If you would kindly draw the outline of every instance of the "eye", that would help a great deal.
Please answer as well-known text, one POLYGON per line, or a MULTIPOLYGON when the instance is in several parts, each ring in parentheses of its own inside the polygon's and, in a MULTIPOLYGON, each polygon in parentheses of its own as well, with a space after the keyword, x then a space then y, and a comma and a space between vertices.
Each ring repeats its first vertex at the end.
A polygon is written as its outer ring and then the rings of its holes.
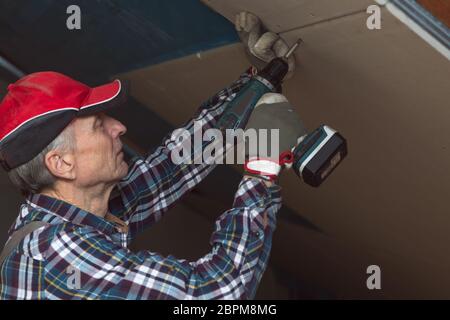
POLYGON ((93 128, 92 126, 93 130, 95 130, 100 129, 103 125, 103 119, 100 117, 98 117, 94 123, 93 128))
POLYGON ((96 127, 102 127, 103 125, 103 117, 99 116, 96 121, 96 127))

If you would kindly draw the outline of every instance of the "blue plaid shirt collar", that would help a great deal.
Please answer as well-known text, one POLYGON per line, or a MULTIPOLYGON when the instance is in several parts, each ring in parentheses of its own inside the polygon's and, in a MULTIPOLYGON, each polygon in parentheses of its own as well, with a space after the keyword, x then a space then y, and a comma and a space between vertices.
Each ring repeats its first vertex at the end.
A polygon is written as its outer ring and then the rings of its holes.
MULTIPOLYGON (((111 235, 117 232, 116 225, 113 223, 103 218, 84 210, 64 201, 48 196, 41 194, 30 194, 26 200, 28 205, 32 206, 36 210, 44 213, 58 216, 64 220, 80 226, 89 226, 94 228, 107 235, 111 235)), ((31 220, 39 220, 36 215, 32 215, 28 218, 31 220)))

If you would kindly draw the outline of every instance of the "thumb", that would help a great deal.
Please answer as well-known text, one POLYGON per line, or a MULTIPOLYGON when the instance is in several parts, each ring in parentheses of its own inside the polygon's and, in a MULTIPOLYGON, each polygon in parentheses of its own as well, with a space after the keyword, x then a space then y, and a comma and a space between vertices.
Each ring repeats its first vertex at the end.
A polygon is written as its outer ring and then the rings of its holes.
POLYGON ((255 106, 255 108, 262 104, 273 104, 277 103, 288 102, 287 98, 283 95, 278 93, 266 93, 259 99, 255 106))

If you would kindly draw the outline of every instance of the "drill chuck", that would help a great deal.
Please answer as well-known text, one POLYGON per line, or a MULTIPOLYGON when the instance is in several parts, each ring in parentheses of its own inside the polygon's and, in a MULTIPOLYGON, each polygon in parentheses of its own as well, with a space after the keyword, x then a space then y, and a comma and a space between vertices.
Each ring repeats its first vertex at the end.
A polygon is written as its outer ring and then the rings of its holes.
POLYGON ((258 76, 262 78, 271 83, 274 88, 278 88, 281 84, 284 78, 288 72, 289 68, 287 61, 283 58, 274 58, 260 73, 259 71, 258 76))
POLYGON ((229 103, 222 116, 218 121, 217 126, 220 130, 244 128, 257 102, 264 94, 280 90, 282 82, 289 70, 289 66, 287 60, 299 45, 302 42, 300 38, 288 51, 284 57, 274 59, 262 70, 246 84, 236 96, 233 101, 229 103))

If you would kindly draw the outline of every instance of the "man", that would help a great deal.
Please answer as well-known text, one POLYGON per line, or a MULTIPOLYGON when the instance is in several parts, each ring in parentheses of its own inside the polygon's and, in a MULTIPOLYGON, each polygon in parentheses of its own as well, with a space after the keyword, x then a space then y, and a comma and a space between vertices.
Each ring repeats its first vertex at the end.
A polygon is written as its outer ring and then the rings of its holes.
MULTIPOLYGON (((216 222, 216 228, 211 238, 212 251, 196 261, 179 260, 172 256, 165 257, 148 251, 132 252, 126 248, 136 235, 160 220, 165 212, 212 171, 215 166, 204 164, 173 164, 170 154, 177 144, 170 135, 155 151, 146 157, 132 159, 130 166, 124 161, 120 137, 126 132, 125 125, 107 115, 107 109, 122 102, 125 90, 119 80, 103 86, 91 88, 64 75, 53 72, 41 72, 26 76, 8 87, 8 93, 0 105, 0 161, 14 183, 27 197, 9 234, 10 238, 0 259, 0 299, 252 299, 267 264, 277 212, 281 206, 280 189, 273 181, 283 165, 276 163, 267 170, 256 161, 247 163, 247 174, 240 183, 232 208, 221 215, 216 222)), ((203 130, 214 128, 226 105, 250 78, 252 68, 236 82, 201 106, 194 118, 203 122, 203 130)), ((259 20, 246 12, 237 21, 237 29, 255 39, 255 31, 260 37, 259 20)), ((264 97, 251 120, 255 129, 268 127, 266 123, 255 120, 265 107, 287 102, 282 96, 264 97)), ((258 48, 267 54, 278 39, 272 37, 269 41, 263 40, 258 48)), ((184 126, 187 131, 193 133, 193 119, 184 126)), ((291 139, 284 148, 289 149, 295 145, 291 139)), ((260 55, 259 59, 268 60, 268 56, 260 55)), ((273 54, 282 55, 284 49, 273 54)))

